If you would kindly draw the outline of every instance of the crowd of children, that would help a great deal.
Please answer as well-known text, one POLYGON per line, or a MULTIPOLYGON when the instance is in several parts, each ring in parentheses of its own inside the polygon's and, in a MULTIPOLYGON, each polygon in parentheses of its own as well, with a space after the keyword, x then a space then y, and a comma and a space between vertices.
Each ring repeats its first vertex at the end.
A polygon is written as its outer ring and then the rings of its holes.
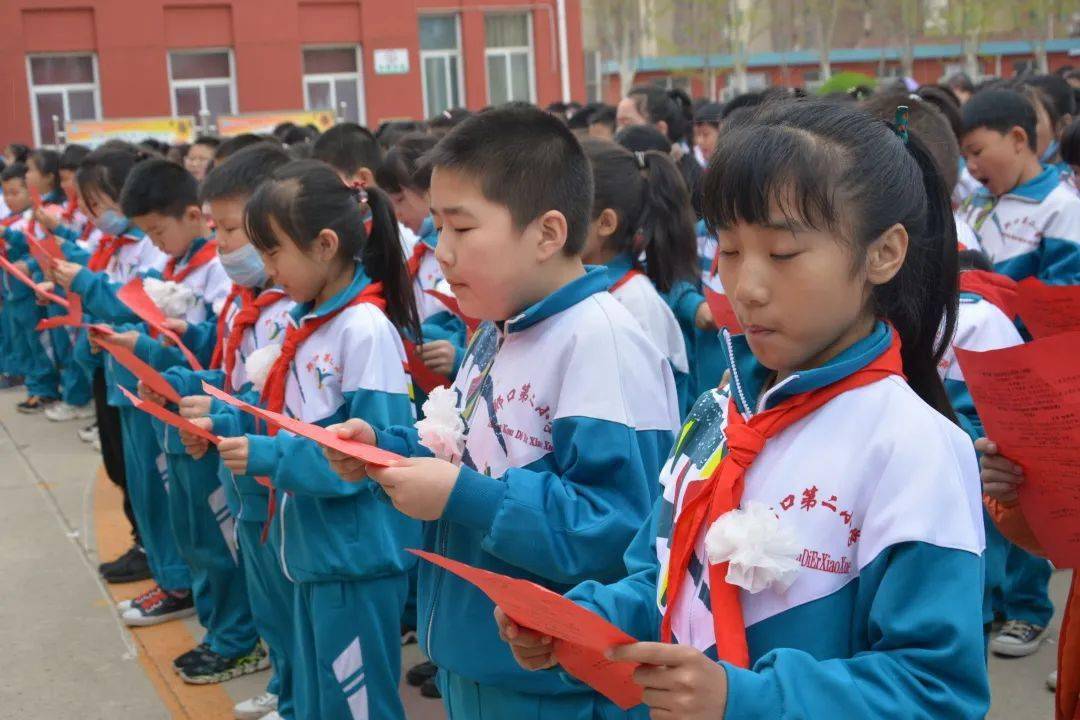
MULTIPOLYGON (((1080 284, 1080 90, 1058 75, 984 82, 962 98, 947 85, 818 98, 779 88, 711 104, 650 87, 635 88, 616 106, 536 108, 519 102, 474 113, 455 109, 427 123, 339 124, 322 134, 286 125, 270 136, 202 137, 187 149, 115 141, 56 150, 7 145, 2 173, 3 304, 0 313, 0 386, 27 390, 17 409, 59 421, 94 419, 77 434, 100 449, 108 477, 122 489, 133 546, 99 568, 108 583, 153 579, 154 588, 116 609, 126 624, 142 627, 196 615, 206 635, 173 663, 184 682, 204 685, 271 668, 265 692, 235 706, 237 718, 401 718, 401 643, 414 634, 429 661, 405 673, 454 718, 789 718, 817 716, 983 718, 991 701, 985 654, 1023 656, 1037 651, 1054 611, 1047 592, 1051 571, 1015 500, 1022 472, 986 438, 954 349, 992 350, 1026 342, 999 292, 1030 276, 1051 284, 1080 284), (407 552, 412 547, 541 585, 568 597, 636 637, 612 658, 637 663, 643 703, 627 712, 558 668, 552 639, 514 621, 474 585, 407 552), (268 424, 208 393, 207 387, 405 457, 382 468, 268 424), (185 431, 141 411, 131 397, 169 407, 192 423, 185 431), (169 389, 134 374, 131 356, 160 373, 169 389), (132 297, 142 291, 165 319, 153 324, 132 297)), ((1060 649, 1057 719, 1078 718, 1080 642, 1066 618, 1060 649)))

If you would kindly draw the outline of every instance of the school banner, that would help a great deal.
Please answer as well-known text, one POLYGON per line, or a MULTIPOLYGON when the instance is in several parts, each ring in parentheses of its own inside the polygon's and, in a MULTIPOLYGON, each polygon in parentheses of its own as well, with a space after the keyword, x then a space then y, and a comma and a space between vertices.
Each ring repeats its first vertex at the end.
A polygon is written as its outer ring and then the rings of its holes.
POLYGON ((155 117, 97 120, 71 120, 66 125, 66 142, 70 144, 79 143, 94 148, 110 140, 120 140, 137 143, 150 138, 170 144, 192 143, 195 135, 192 121, 187 118, 155 117))
POLYGON ((335 113, 331 110, 315 110, 313 111, 289 111, 248 113, 233 115, 219 115, 217 119, 218 134, 223 137, 230 137, 246 133, 263 134, 271 133, 276 126, 282 123, 291 122, 297 125, 313 125, 322 133, 333 126, 336 121, 335 113))

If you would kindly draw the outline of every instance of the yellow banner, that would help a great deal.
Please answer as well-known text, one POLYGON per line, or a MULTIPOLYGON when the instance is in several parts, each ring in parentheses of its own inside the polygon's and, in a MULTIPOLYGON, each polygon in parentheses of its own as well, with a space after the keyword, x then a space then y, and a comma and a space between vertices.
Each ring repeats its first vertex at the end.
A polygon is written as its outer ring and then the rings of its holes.
POLYGON ((195 136, 192 120, 185 118, 149 117, 99 120, 73 120, 66 123, 66 141, 70 144, 78 143, 94 148, 110 140, 122 140, 134 143, 150 138, 171 144, 191 143, 195 136))
POLYGON ((263 134, 271 133, 276 126, 282 123, 289 122, 302 126, 312 124, 322 133, 337 123, 333 110, 317 110, 315 111, 291 111, 248 113, 236 115, 219 115, 217 119, 218 134, 223 137, 230 137, 246 133, 263 134))

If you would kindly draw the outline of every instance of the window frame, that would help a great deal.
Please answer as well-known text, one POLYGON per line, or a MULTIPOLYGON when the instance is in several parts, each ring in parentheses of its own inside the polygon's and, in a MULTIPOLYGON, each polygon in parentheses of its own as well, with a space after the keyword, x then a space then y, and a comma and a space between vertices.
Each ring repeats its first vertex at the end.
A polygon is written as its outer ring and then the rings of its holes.
POLYGON ((366 104, 364 88, 363 57, 363 52, 361 44, 322 44, 302 45, 301 51, 302 90, 305 110, 321 110, 327 108, 313 108, 310 103, 309 82, 329 82, 334 107, 329 108, 337 118, 339 111, 335 82, 341 80, 355 80, 357 89, 357 100, 358 124, 366 126, 366 104), (304 72, 304 52, 313 50, 351 50, 355 53, 356 65, 356 70, 352 72, 310 73, 304 72))
MULTIPOLYGON (((464 64, 462 54, 461 19, 460 13, 451 13, 433 12, 420 14, 418 18, 418 32, 419 30, 419 21, 426 17, 452 17, 455 24, 455 48, 451 50, 444 49, 436 50, 426 50, 421 47, 419 53, 419 58, 421 73, 424 117, 429 118, 434 114, 428 103, 428 77, 426 65, 426 59, 443 59, 446 63, 443 75, 443 81, 447 83, 446 88, 451 90, 449 64, 450 58, 455 58, 457 62, 457 71, 453 81, 460 107, 465 105, 464 71, 464 64)), ((454 94, 448 92, 448 97, 454 94)))
MULTIPOLYGON (((515 46, 491 48, 487 47, 485 38, 485 63, 484 67, 487 104, 492 104, 490 80, 488 73, 488 61, 493 56, 501 56, 505 63, 507 80, 511 83, 510 60, 511 56, 525 51, 528 70, 528 95, 527 102, 536 104, 535 42, 532 12, 526 11, 503 11, 486 13, 485 18, 490 15, 524 15, 526 19, 526 32, 528 40, 528 46, 515 46)), ((511 85, 506 94, 512 99, 511 85)))
MULTIPOLYGON (((31 114, 34 146, 46 146, 42 141, 40 119, 38 115, 37 94, 60 94, 62 99, 63 115, 60 119, 63 127, 71 120, 70 115, 69 91, 89 91, 93 92, 95 118, 79 118, 79 120, 100 120, 102 116, 100 77, 97 54, 92 51, 84 52, 28 53, 25 57, 25 64, 31 114), (64 57, 89 57, 91 60, 93 83, 65 83, 45 85, 35 85, 33 79, 32 60, 40 58, 61 58, 64 57)), ((60 136, 64 131, 59 128, 54 128, 55 142, 52 146, 58 146, 60 136)))
MULTIPOLYGON (((176 95, 177 89, 198 89, 200 97, 200 110, 207 110, 206 95, 206 85, 220 86, 227 83, 229 89, 230 111, 222 114, 237 114, 239 110, 237 95, 235 60, 233 49, 229 47, 210 47, 212 48, 180 49, 166 49, 167 71, 169 84, 170 106, 172 117, 178 117, 176 95), (228 59, 229 73, 228 79, 218 78, 212 78, 173 80, 173 55, 208 55, 222 53, 226 53, 228 59)), ((194 125, 198 130, 202 130, 201 121, 201 115, 197 114, 194 118, 194 125)))

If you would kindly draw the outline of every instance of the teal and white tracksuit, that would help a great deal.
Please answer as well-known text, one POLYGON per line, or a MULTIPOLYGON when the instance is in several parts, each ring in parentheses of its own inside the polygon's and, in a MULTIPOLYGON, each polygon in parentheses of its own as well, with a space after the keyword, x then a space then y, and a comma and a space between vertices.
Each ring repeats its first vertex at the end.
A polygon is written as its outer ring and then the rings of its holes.
POLYGON ((692 404, 690 370, 686 342, 679 323, 672 310, 645 274, 632 275, 624 282, 619 283, 634 268, 630 254, 621 254, 605 264, 612 282, 611 292, 639 323, 646 335, 667 359, 672 370, 675 383, 677 400, 680 410, 692 404))
MULTIPOLYGON (((445 307, 440 300, 428 294, 427 290, 434 290, 453 295, 444 280, 442 271, 434 252, 438 242, 438 233, 430 216, 421 225, 418 241, 429 249, 421 258, 414 282, 414 293, 424 341, 446 340, 455 347, 454 374, 459 368, 463 359, 467 330, 464 322, 445 307)), ((427 395, 415 387, 416 404, 418 411, 427 395)))
MULTIPOLYGON (((986 588, 983 617, 985 624, 989 625, 997 612, 1009 619, 1022 620, 1041 627, 1047 627, 1053 613, 1053 606, 1048 593, 1048 584, 1053 569, 1045 558, 1039 558, 1012 544, 1000 534, 989 516, 985 516, 986 538, 986 588)), ((938 367, 952 405, 973 440, 984 436, 984 430, 955 355, 954 347, 980 352, 1022 345, 1023 340, 1010 318, 996 306, 975 294, 965 292, 960 295, 959 311, 955 336, 938 367)))
MULTIPOLYGON (((989 688, 983 657, 981 616, 983 528, 978 469, 970 438, 918 398, 901 378, 894 376, 844 393, 770 439, 746 472, 742 505, 754 500, 770 507, 803 545, 798 576, 787 591, 739 592, 752 665, 748 670, 725 664, 729 693, 723 718, 745 720, 813 718, 983 718, 989 706, 989 688)), ((670 535, 687 486, 707 477, 723 455, 729 388, 709 392, 698 400, 662 473, 663 497, 626 555, 627 578, 609 585, 587 581, 568 596, 644 641, 656 641, 663 613, 670 535)), ((881 323, 873 333, 820 368, 798 373, 763 393, 770 371, 757 363, 742 338, 725 335, 737 408, 746 415, 773 407, 786 398, 830 384, 866 366, 889 347, 892 331, 881 323)), ((672 625, 675 640, 716 658, 703 528, 672 625)), ((610 705, 610 717, 625 716, 610 705)), ((642 705, 631 714, 647 717, 642 705)))
MULTIPOLYGON (((285 576, 294 584, 294 682, 296 717, 323 720, 405 718, 397 687, 400 674, 400 623, 408 589, 407 574, 416 561, 405 549, 420 544, 420 524, 395 510, 374 481, 346 482, 332 472, 320 447, 311 441, 282 432, 273 437, 249 434, 249 474, 268 477, 278 491, 271 539, 285 576)), ((359 416, 376 427, 412 423, 413 412, 401 338, 385 314, 369 303, 346 307, 299 346, 288 378, 284 412, 303 421, 325 426, 359 416)), ((320 307, 296 306, 289 321, 298 325, 346 306, 371 282, 359 265, 351 284, 320 307)))
MULTIPOLYGON (((23 377, 29 372, 34 356, 34 346, 39 342, 35 334, 27 332, 25 325, 29 320, 24 315, 35 310, 36 306, 33 291, 4 271, 0 269, 0 283, 2 283, 3 305, 0 311, 0 323, 2 323, 3 349, 3 373, 23 377)), ((9 216, 0 230, 3 250, 6 258, 13 262, 28 259, 24 235, 29 219, 29 210, 14 217, 9 216)))
MULTIPOLYGON (((440 521, 425 524, 423 548, 472 565, 523 578, 563 592, 586 578, 618 579, 624 572, 620 558, 657 497, 656 473, 670 447, 679 420, 670 365, 622 305, 606 290, 612 283, 605 269, 597 267, 502 324, 484 323, 475 333, 453 385, 467 425, 464 457, 455 487, 440 521)), ((498 636, 491 602, 479 589, 433 565, 421 563, 419 577, 419 636, 423 650, 440 669, 439 681, 450 718, 479 719, 522 717, 592 718, 598 703, 592 694, 548 674, 522 671, 498 636)), ((407 456, 427 455, 412 427, 398 427, 377 433, 378 445, 407 456)))
MULTIPOLYGON (((287 720, 294 719, 292 665, 290 659, 293 649, 293 587, 283 574, 273 543, 261 543, 261 532, 268 518, 268 489, 250 476, 236 476, 219 462, 218 479, 231 515, 235 522, 235 535, 243 568, 248 599, 256 630, 268 647, 272 665, 272 675, 266 690, 278 696, 278 713, 287 720)), ((232 376, 227 384, 223 369, 194 374, 220 388, 230 390, 238 388, 234 394, 246 402, 258 404, 258 393, 248 379, 244 362, 252 352, 268 344, 281 344, 289 312, 295 304, 287 297, 261 310, 259 321, 244 332, 232 376)), ((223 437, 236 437, 256 430, 251 416, 214 399, 212 407, 213 432, 223 437)), ((239 304, 239 300, 225 309, 227 326, 231 327, 239 304)), ((185 388, 191 394, 203 394, 201 388, 185 388)), ((217 459, 217 453, 211 448, 210 455, 217 459)))
POLYGON ((1051 284, 1080 284, 1080 198, 1061 182, 1059 173, 1054 167, 1044 166, 1042 173, 998 198, 994 197, 984 188, 970 196, 961 208, 960 213, 976 233, 983 249, 994 263, 996 271, 1017 280, 1033 277, 1051 284))

